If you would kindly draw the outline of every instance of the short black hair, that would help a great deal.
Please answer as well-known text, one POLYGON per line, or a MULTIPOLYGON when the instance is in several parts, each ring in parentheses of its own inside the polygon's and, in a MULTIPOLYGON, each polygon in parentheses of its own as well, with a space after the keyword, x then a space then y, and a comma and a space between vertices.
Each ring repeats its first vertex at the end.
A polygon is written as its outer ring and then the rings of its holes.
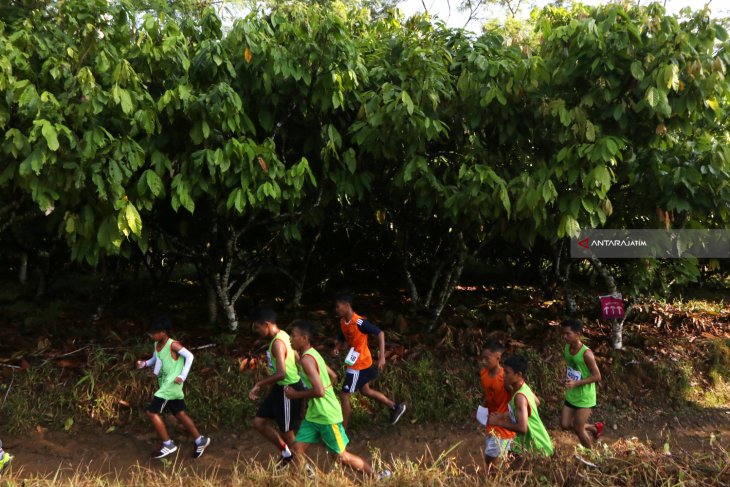
POLYGON ((291 329, 296 328, 304 335, 308 338, 310 342, 316 338, 317 334, 317 330, 315 326, 311 323, 305 320, 299 319, 293 321, 291 325, 291 329))
POLYGON ((351 305, 353 304, 354 298, 353 294, 349 292, 338 292, 335 296, 335 302, 343 302, 347 303, 351 305))
POLYGON ((583 325, 579 319, 569 318, 562 321, 561 326, 570 328, 573 332, 578 333, 583 333, 583 325))
POLYGON ((148 330, 149 333, 154 333, 163 331, 166 332, 171 329, 171 322, 169 318, 165 316, 161 316, 154 319, 151 323, 148 330))
POLYGON ((522 355, 517 354, 511 356, 504 360, 503 364, 505 367, 509 367, 516 373, 520 373, 524 376, 528 369, 528 362, 527 358, 522 355))
POLYGON ((266 323, 264 322, 276 323, 276 319, 277 317, 275 311, 272 309, 267 307, 263 307, 255 310, 251 317, 252 322, 257 323, 266 323))
POLYGON ((504 353, 505 349, 504 345, 498 341, 493 339, 490 339, 484 343, 483 348, 484 350, 488 350, 491 352, 500 353, 504 353))

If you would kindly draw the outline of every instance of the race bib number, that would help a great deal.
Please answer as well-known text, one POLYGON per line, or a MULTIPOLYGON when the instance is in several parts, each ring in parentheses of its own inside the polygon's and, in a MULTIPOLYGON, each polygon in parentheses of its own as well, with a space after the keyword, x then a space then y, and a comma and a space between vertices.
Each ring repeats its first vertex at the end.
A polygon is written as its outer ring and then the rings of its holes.
POLYGON ((354 347, 352 347, 349 351, 345 359, 345 364, 350 366, 354 365, 357 361, 360 355, 360 353, 356 351, 354 347))
POLYGON ((570 367, 567 367, 566 376, 567 379, 571 381, 578 381, 582 379, 582 375, 581 372, 570 367))
POLYGON ((489 412, 488 408, 485 407, 480 405, 477 410, 476 414, 476 418, 479 423, 484 426, 486 426, 488 422, 489 412))
POLYGON ((515 424, 517 423, 517 422, 514 411, 511 405, 508 405, 509 413, 509 417, 511 422, 515 424))
POLYGON ((266 357, 269 370, 270 369, 274 369, 274 367, 271 354, 268 350, 266 353, 266 357))

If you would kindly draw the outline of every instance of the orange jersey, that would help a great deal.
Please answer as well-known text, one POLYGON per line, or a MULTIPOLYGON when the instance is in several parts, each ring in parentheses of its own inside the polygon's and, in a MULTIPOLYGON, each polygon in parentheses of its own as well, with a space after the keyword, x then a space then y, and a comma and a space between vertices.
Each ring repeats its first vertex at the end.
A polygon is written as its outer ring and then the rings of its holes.
MULTIPOLYGON (((504 372, 501 368, 496 377, 490 377, 489 373, 486 369, 482 369, 480 373, 481 381, 486 401, 486 406, 490 412, 505 413, 509 412, 509 405, 510 397, 504 385, 504 372)), ((502 439, 511 439, 516 436, 515 432, 510 431, 500 427, 495 427, 487 425, 486 430, 487 434, 493 433, 498 437, 502 439)))
POLYGON ((362 370, 370 368, 373 362, 371 353, 368 344, 368 334, 361 331, 361 327, 365 324, 370 324, 362 317, 353 313, 351 320, 347 323, 343 317, 340 322, 341 331, 348 346, 354 349, 359 355, 354 364, 348 366, 349 369, 356 370, 362 370))

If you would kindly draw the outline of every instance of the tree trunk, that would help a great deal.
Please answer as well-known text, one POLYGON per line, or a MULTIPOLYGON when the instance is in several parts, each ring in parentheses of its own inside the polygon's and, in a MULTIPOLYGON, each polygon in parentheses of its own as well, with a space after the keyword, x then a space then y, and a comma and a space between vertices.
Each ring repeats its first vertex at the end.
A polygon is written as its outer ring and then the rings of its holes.
POLYGON ((404 274, 409 291, 409 294, 411 298, 411 305, 417 307, 420 303, 419 295, 416 284, 411 273, 409 268, 407 262, 403 262, 403 268, 404 274))
POLYGON ((600 260, 600 259, 593 255, 589 258, 592 264, 596 270, 603 278, 609 293, 614 294, 618 293, 614 278, 600 260))
POLYGON ((577 305, 570 281, 570 271, 573 263, 569 260, 565 267, 564 272, 561 272, 561 262, 565 245, 565 240, 562 240, 556 253, 555 270, 556 276, 564 292, 565 296, 567 310, 569 315, 574 315, 577 311, 577 305))
POLYGON ((38 281, 36 289, 35 298, 37 300, 41 298, 45 292, 46 286, 46 275, 42 270, 37 271, 38 281))
POLYGON ((218 318, 218 298, 216 292, 215 286, 210 283, 206 281, 207 300, 208 316, 208 323, 212 325, 216 323, 218 318))
MULTIPOLYGON (((617 294, 618 290, 613 277, 608 270, 603 264, 600 259, 593 255, 591 255, 590 260, 597 272, 601 275, 610 294, 617 294)), ((614 349, 619 350, 623 348, 622 338, 623 332, 623 326, 633 308, 633 304, 626 311, 622 320, 613 320, 611 335, 611 344, 614 349)))
POLYGON ((457 255, 452 264, 432 312, 432 318, 427 331, 433 331, 440 316, 453 293, 460 279, 468 254, 467 248, 463 241, 463 237, 459 237, 457 255))
POLYGON ((24 286, 27 282, 28 260, 28 254, 24 251, 21 256, 21 262, 19 272, 19 283, 24 286))
POLYGON ((435 290, 444 268, 445 263, 442 261, 437 268, 432 277, 423 306, 430 309, 433 296, 435 290))
POLYGON ((218 298, 223 309, 226 315, 229 331, 237 331, 239 325, 235 308, 235 303, 228 294, 228 287, 227 278, 225 274, 222 277, 220 274, 216 274, 215 278, 215 287, 218 298))

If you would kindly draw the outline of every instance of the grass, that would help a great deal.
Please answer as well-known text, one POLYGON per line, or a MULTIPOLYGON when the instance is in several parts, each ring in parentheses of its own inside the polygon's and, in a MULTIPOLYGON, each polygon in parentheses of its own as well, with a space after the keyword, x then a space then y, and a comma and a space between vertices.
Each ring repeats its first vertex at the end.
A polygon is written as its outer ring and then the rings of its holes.
MULTIPOLYGON (((91 424, 105 428, 113 428, 133 422, 144 421, 143 410, 151 399, 156 387, 156 380, 149 370, 141 371, 134 370, 134 359, 145 355, 143 351, 150 347, 141 343, 121 355, 101 348, 91 348, 87 361, 80 371, 59 368, 54 361, 46 361, 23 372, 14 372, 11 386, 5 382, 0 393, 8 396, 2 409, 5 422, 4 429, 12 433, 22 433, 39 426, 57 429, 70 429, 69 424, 91 424)), ((188 406, 197 421, 211 428, 239 428, 248 424, 253 416, 255 405, 248 400, 248 392, 257 378, 253 373, 240 373, 234 360, 209 353, 198 353, 195 360, 196 373, 192 374, 186 387, 188 406)))
MULTIPOLYGON (((676 457, 654 452, 651 448, 635 440, 620 440, 612 445, 581 455, 596 466, 586 466, 571 455, 546 459, 538 458, 527 458, 487 475, 484 471, 468 472, 457 466, 449 450, 434 458, 423 459, 419 461, 396 459, 386 465, 379 460, 377 451, 373 454, 375 470, 386 467, 392 470, 393 476, 384 484, 391 486, 528 486, 565 485, 588 486, 643 485, 667 486, 684 485, 703 486, 726 485, 730 479, 730 457, 727 451, 718 445, 703 453, 676 457)), ((123 472, 112 474, 98 474, 88 468, 78 467, 74 470, 59 470, 48 476, 29 477, 12 467, 4 474, 0 487, 36 486, 113 487, 131 485, 142 485, 151 487, 190 486, 296 486, 305 485, 322 486, 375 485, 375 481, 335 465, 325 471, 318 471, 314 479, 308 478, 302 468, 294 466, 285 472, 275 471, 272 465, 265 466, 257 462, 236 462, 228 469, 213 468, 205 470, 182 465, 173 459, 159 468, 148 468, 136 465, 123 472)))
MULTIPOLYGON (((23 433, 39 426, 57 429, 70 429, 69 423, 78 425, 91 424, 107 429, 143 421, 143 411, 155 391, 156 381, 149 371, 134 371, 134 360, 149 353, 149 343, 142 341, 132 344, 123 351, 90 346, 86 360, 75 368, 60 368, 54 360, 46 360, 10 377, 8 370, 0 388, 5 431, 23 433)), ((646 361, 639 350, 629 350, 614 354, 609 363, 603 365, 604 375, 600 395, 619 409, 621 398, 632 398, 636 392, 672 400, 677 407, 694 400, 703 405, 718 406, 730 400, 730 340, 717 340, 704 347, 704 356, 691 363, 685 360, 646 361), (692 386, 697 379, 712 386, 706 389, 692 386), (663 391, 659 397, 649 391, 663 391)), ((471 417, 481 394, 478 377, 479 366, 475 359, 453 353, 440 355, 427 353, 416 359, 389 365, 374 386, 398 401, 406 401, 409 405, 408 420, 413 423, 430 423, 459 424, 471 417)), ((185 387, 188 406, 197 423, 209 429, 239 429, 250 424, 257 405, 248 400, 248 391, 265 372, 262 362, 257 370, 240 373, 236 359, 218 355, 215 349, 196 352, 194 370, 185 387)), ((562 402, 562 356, 556 353, 546 356, 530 349, 525 349, 531 364, 527 380, 539 396, 545 399, 547 415, 562 402)), ((352 397, 353 412, 351 426, 356 429, 383 423, 386 415, 385 409, 358 394, 352 397)))

